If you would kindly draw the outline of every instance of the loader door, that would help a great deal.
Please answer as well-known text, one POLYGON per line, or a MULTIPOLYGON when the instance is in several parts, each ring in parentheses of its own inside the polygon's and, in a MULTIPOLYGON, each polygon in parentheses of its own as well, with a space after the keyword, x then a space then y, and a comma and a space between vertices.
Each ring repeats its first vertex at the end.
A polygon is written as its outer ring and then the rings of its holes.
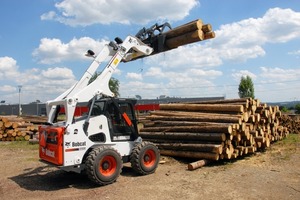
POLYGON ((137 135, 137 132, 135 114, 133 109, 133 105, 129 102, 123 101, 119 101, 113 100, 115 101, 109 102, 107 104, 107 116, 111 134, 111 140, 114 141, 120 141, 127 140, 127 141, 136 139, 137 135))

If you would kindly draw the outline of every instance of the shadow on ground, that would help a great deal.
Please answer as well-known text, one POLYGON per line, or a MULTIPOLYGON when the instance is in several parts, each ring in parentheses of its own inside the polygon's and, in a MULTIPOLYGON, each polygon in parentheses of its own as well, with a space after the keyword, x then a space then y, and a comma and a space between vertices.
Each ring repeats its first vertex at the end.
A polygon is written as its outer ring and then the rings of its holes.
MULTIPOLYGON (((27 190, 34 191, 38 190, 41 191, 52 191, 69 188, 86 189, 97 188, 99 186, 90 181, 84 173, 80 174, 72 172, 66 172, 53 167, 43 166, 43 167, 24 169, 24 173, 13 177, 8 178, 17 183, 21 187, 27 190)), ((131 167, 123 166, 121 176, 131 177, 138 176, 131 167)))

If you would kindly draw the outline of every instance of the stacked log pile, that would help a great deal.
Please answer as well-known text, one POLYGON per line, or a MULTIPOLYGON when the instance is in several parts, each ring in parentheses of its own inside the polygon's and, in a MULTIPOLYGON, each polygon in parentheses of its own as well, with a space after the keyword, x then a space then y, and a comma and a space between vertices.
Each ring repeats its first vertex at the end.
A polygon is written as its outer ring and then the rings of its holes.
POLYGON ((37 125, 34 124, 30 122, 26 121, 21 117, 15 116, 16 115, 12 115, 10 116, 0 116, 0 141, 21 141, 25 140, 28 141, 37 133, 38 129, 37 125))
POLYGON ((295 115, 289 114, 291 115, 285 114, 283 114, 280 118, 280 125, 281 125, 287 128, 290 133, 300 134, 300 115, 295 115))
POLYGON ((144 127, 140 130, 140 134, 143 139, 154 142, 159 148, 162 155, 213 160, 237 158, 239 156, 245 155, 270 146, 271 143, 284 138, 289 133, 285 127, 279 125, 279 118, 281 114, 278 107, 272 107, 265 104, 260 104, 261 101, 248 98, 242 99, 233 99, 204 102, 160 104, 160 110, 151 112, 144 122, 144 127))

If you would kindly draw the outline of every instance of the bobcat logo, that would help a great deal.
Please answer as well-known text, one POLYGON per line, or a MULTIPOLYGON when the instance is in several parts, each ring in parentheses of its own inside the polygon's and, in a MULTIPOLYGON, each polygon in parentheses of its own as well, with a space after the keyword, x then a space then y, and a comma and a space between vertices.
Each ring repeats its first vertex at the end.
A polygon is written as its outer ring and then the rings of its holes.
POLYGON ((65 146, 68 147, 70 147, 71 142, 65 142, 65 146))

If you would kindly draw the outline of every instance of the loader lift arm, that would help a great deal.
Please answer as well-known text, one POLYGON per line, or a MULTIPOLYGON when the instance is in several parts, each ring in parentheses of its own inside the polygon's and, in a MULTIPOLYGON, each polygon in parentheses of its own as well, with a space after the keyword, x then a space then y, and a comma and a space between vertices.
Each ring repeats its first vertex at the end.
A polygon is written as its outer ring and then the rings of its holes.
MULTIPOLYGON (((55 121, 56 113, 59 105, 63 105, 65 108, 66 122, 65 126, 72 123, 73 118, 77 102, 86 102, 97 96, 114 97, 114 95, 109 88, 109 81, 113 73, 116 69, 119 63, 123 60, 129 61, 135 57, 145 56, 150 55, 154 49, 145 44, 139 39, 133 36, 129 36, 123 41, 119 40, 121 39, 116 39, 116 42, 111 41, 109 44, 107 44, 97 56, 92 55, 94 59, 79 81, 70 88, 55 99, 47 102, 46 106, 48 118, 48 123, 51 124, 55 121), (92 83, 88 84, 91 78, 103 61, 105 61, 110 55, 111 58, 106 66, 102 72, 92 83)), ((88 53, 92 54, 91 52, 88 53)))

